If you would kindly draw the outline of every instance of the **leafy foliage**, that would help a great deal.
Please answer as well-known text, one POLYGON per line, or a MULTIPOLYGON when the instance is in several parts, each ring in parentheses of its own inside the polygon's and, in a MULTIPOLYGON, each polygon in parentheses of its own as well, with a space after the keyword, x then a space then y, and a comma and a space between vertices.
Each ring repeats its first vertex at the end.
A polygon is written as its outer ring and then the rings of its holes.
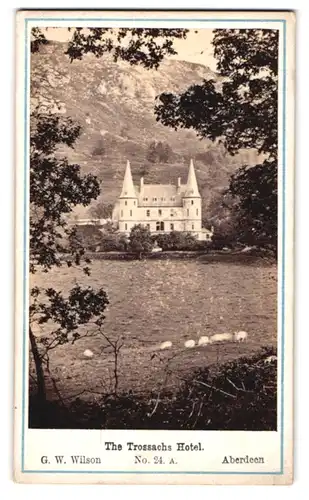
POLYGON ((251 243, 276 245, 277 201, 277 177, 278 79, 278 30, 254 29, 236 30, 214 30, 213 46, 218 68, 223 80, 219 86, 212 80, 204 80, 202 84, 192 86, 184 92, 178 95, 166 92, 160 95, 155 110, 157 117, 164 125, 195 130, 199 136, 222 142, 229 153, 233 155, 243 148, 254 148, 265 157, 265 161, 255 167, 245 167, 232 178, 230 192, 239 198, 239 225, 248 228, 242 231, 242 238, 251 243), (249 237, 249 227, 254 220, 254 235, 249 237))
MULTIPOLYGON (((32 114, 32 121, 30 143, 31 150, 30 171, 30 270, 34 273, 37 266, 41 266, 46 273, 54 265, 61 266, 61 254, 67 250, 67 238, 74 233, 74 229, 68 226, 65 216, 70 214, 74 206, 81 204, 86 206, 99 195, 99 183, 93 175, 81 176, 79 165, 69 164, 66 158, 56 157, 55 152, 56 145, 63 143, 71 147, 79 133, 79 126, 74 125, 71 120, 48 115, 39 115, 32 114)), ((83 254, 82 248, 71 248, 74 262, 78 265, 83 254)))
POLYGON ((51 322, 55 325, 59 325, 58 328, 53 329, 48 336, 42 335, 39 340, 44 347, 43 359, 49 350, 70 341, 74 342, 82 336, 79 329, 83 325, 89 325, 90 322, 100 327, 103 323, 105 316, 101 313, 109 303, 107 296, 104 290, 95 291, 89 287, 84 289, 79 285, 75 285, 70 291, 68 297, 64 297, 62 293, 50 288, 42 290, 36 288, 32 290, 32 295, 35 299, 30 307, 30 316, 32 320, 37 320, 38 324, 41 325, 51 322), (42 291, 45 296, 43 301, 41 297, 42 291))
POLYGON ((152 141, 149 146, 146 158, 149 162, 154 163, 160 162, 167 163, 172 158, 173 152, 170 146, 166 143, 160 141, 156 142, 157 141, 152 141))
MULTIPOLYGON (((30 144, 30 272, 34 274, 38 268, 47 273, 54 266, 60 267, 64 264, 70 266, 74 264, 79 266, 84 255, 84 249, 77 237, 76 229, 68 224, 67 217, 78 203, 86 206, 99 195, 100 189, 96 177, 90 174, 82 176, 79 165, 71 164, 57 153, 57 145, 62 144, 72 147, 80 132, 80 127, 70 119, 51 114, 43 114, 33 111, 31 117, 30 144)), ((102 324, 104 319, 103 312, 108 302, 107 297, 103 289, 97 291, 86 289, 77 286, 71 290, 66 298, 52 288, 44 289, 32 288, 31 294, 29 335, 37 372, 38 392, 43 401, 46 395, 44 384, 43 363, 49 363, 49 350, 69 341, 69 333, 73 332, 73 339, 77 340, 81 335, 77 330, 79 326, 89 322, 95 318, 102 324), (54 326, 47 337, 42 335, 38 341, 33 334, 32 326, 45 324, 49 322, 54 326)), ((90 268, 86 265, 83 271, 89 274, 90 268)), ((89 265, 90 261, 86 258, 85 263, 89 265)))
POLYGON ((138 254, 140 258, 143 253, 147 253, 151 251, 154 245, 150 230, 146 227, 140 224, 133 226, 130 232, 129 243, 129 248, 131 252, 138 254))
POLYGON ((156 235, 152 237, 164 251, 183 251, 198 250, 205 247, 204 242, 199 242, 194 235, 186 232, 176 231, 172 231, 169 233, 156 235))
POLYGON ((276 249, 277 241, 277 219, 275 216, 277 213, 277 161, 265 160, 263 163, 250 168, 246 167, 241 168, 231 179, 230 186, 230 191, 238 201, 235 208, 238 214, 236 226, 237 236, 238 241, 249 244, 276 249))
POLYGON ((198 370, 185 379, 178 392, 162 394, 155 411, 156 398, 150 393, 140 395, 123 393, 114 398, 102 394, 102 401, 86 401, 78 398, 67 407, 60 406, 57 402, 51 403, 47 418, 43 424, 35 410, 30 415, 30 427, 76 428, 111 429, 136 429, 205 430, 231 430, 274 431, 277 427, 277 362, 268 363, 264 360, 270 356, 276 356, 276 351, 271 347, 265 347, 251 356, 243 357, 220 366, 210 366, 198 370))
POLYGON ((112 217, 113 208, 113 204, 109 203, 106 203, 102 201, 99 201, 94 205, 90 207, 89 211, 90 215, 96 219, 108 219, 112 217))
MULTIPOLYGON (((185 39, 188 30, 182 29, 133 28, 90 28, 86 29, 77 27, 75 28, 68 28, 72 33, 72 37, 68 44, 66 52, 72 62, 77 59, 82 59, 84 55, 91 53, 97 57, 101 57, 106 53, 111 53, 115 62, 122 60, 126 61, 133 65, 139 64, 149 69, 154 68, 158 68, 164 57, 168 55, 172 55, 176 54, 173 44, 174 39, 185 39)), ((31 51, 38 51, 40 46, 47 43, 44 33, 38 28, 32 29, 31 51)))

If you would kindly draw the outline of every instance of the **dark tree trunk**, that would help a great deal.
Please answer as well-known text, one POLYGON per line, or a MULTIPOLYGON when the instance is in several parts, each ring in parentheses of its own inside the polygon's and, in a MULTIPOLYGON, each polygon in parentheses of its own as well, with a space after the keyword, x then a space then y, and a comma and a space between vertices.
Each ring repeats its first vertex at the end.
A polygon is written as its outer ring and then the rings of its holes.
POLYGON ((29 327, 29 334, 31 349, 33 356, 35 365, 37 381, 37 395, 38 403, 43 407, 46 402, 46 390, 44 374, 42 362, 42 359, 38 350, 38 349, 35 337, 30 326, 29 327))

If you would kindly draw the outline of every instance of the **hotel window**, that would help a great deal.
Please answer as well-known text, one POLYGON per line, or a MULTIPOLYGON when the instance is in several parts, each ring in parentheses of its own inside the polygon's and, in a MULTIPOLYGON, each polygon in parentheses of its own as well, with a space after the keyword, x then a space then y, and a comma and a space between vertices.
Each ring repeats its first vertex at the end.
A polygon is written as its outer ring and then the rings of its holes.
POLYGON ((132 210, 130 210, 130 216, 132 216, 132 210))
POLYGON ((162 211, 160 208, 158 211, 158 215, 161 216, 162 215, 162 211))
POLYGON ((145 197, 144 196, 143 201, 148 201, 148 199, 149 198, 145 197))
POLYGON ((174 212, 172 210, 170 213, 171 218, 172 217, 174 216, 174 212))
POLYGON ((146 216, 149 217, 150 215, 150 210, 146 210, 146 216))
POLYGON ((127 230, 127 223, 125 223, 125 230, 127 230))
POLYGON ((156 231, 164 231, 164 222, 162 222, 158 221, 157 223, 156 221, 156 231))
POLYGON ((173 231, 174 229, 174 225, 172 222, 170 225, 170 230, 173 231))
POLYGON ((209 240, 210 238, 210 236, 207 232, 206 234, 206 239, 209 240))
POLYGON ((189 216, 189 209, 187 209, 187 216, 189 216))
POLYGON ((171 201, 175 201, 175 197, 171 197, 171 201))
POLYGON ((198 209, 196 209, 196 214, 198 217, 198 209))
POLYGON ((123 217, 123 210, 121 210, 121 217, 123 217))
POLYGON ((125 201, 125 206, 127 206, 127 201, 125 201))
POLYGON ((194 230, 194 224, 192 224, 192 230, 194 230))
POLYGON ((150 230, 150 224, 146 224, 147 229, 150 230))
POLYGON ((165 198, 163 197, 162 196, 161 201, 165 201, 165 198))
POLYGON ((195 204, 194 203, 194 200, 191 200, 191 205, 195 204))
POLYGON ((155 197, 153 197, 153 201, 155 201, 156 203, 157 199, 156 197, 155 197))

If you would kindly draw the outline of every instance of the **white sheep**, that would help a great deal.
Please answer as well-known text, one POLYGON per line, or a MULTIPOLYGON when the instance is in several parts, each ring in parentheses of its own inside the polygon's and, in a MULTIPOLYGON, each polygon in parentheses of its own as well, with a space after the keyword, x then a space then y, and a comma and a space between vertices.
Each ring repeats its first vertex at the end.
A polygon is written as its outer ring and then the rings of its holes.
POLYGON ((92 358, 94 354, 93 353, 91 350, 87 349, 86 349, 83 354, 84 354, 85 357, 92 358))
POLYGON ((172 342, 170 341, 166 341, 164 342, 160 345, 160 349, 163 350, 169 348, 173 347, 172 346, 172 342))
POLYGON ((222 334, 215 334, 210 337, 210 343, 223 342, 228 342, 233 340, 233 335, 229 333, 224 333, 222 334))
POLYGON ((187 340, 186 342, 185 340, 184 346, 187 348, 193 348, 195 345, 195 341, 193 340, 187 340))
POLYGON ((248 337, 248 333, 244 331, 234 332, 234 341, 237 342, 242 342, 246 341, 248 337))
POLYGON ((268 357, 264 360, 265 365, 266 364, 270 364, 276 361, 277 360, 277 356, 273 355, 272 355, 268 357))
POLYGON ((201 345, 206 345, 210 343, 209 337, 207 336, 202 336, 199 338, 198 345, 203 346, 201 345))

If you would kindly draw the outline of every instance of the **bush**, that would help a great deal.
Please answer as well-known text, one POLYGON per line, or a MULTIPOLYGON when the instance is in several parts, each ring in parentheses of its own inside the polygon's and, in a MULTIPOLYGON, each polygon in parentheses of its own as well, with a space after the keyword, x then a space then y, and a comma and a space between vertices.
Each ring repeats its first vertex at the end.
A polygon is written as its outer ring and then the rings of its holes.
POLYGON ((162 248, 163 251, 189 251, 200 250, 205 247, 205 242, 201 242, 197 240, 195 236, 189 233, 177 231, 173 231, 166 234, 161 234, 153 236, 154 241, 157 241, 158 246, 162 248))
POLYGON ((127 251, 128 247, 128 241, 125 235, 120 234, 116 232, 111 232, 105 231, 107 232, 103 232, 101 236, 100 249, 99 251, 105 252, 118 251, 120 252, 127 251))
POLYGON ((98 226, 92 225, 84 225, 82 226, 77 226, 76 229, 75 237, 85 250, 92 251, 90 252, 95 252, 100 244, 102 236, 102 234, 98 226))
POLYGON ((132 227, 130 234, 130 238, 129 247, 130 251, 137 255, 141 258, 143 254, 146 254, 152 250, 154 244, 153 239, 148 228, 140 224, 139 224, 132 227))
POLYGON ((277 427, 277 363, 265 364, 265 357, 277 354, 273 347, 264 347, 254 355, 240 358, 234 361, 197 370, 189 377, 175 394, 163 394, 154 412, 156 396, 150 393, 139 395, 124 393, 116 397, 109 395, 104 396, 101 401, 85 401, 78 398, 65 408, 60 402, 48 402, 48 411, 43 422, 35 399, 30 397, 29 414, 29 428, 67 428, 90 429, 138 429, 229 430, 274 431, 277 427))

